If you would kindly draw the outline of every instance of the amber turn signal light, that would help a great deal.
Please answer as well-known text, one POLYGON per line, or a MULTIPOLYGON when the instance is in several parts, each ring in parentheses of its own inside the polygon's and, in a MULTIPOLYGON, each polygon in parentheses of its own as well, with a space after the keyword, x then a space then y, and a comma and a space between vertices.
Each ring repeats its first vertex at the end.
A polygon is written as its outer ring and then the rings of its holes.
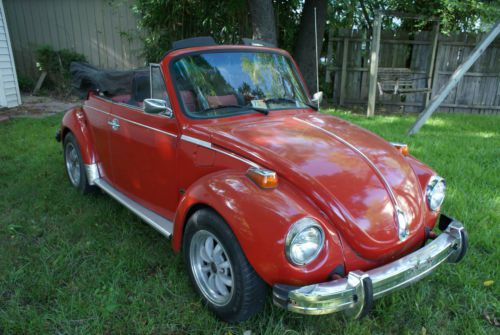
POLYGON ((405 156, 408 156, 409 154, 409 148, 407 144, 399 143, 391 143, 395 148, 405 156))
POLYGON ((278 180, 276 172, 270 170, 259 168, 252 167, 248 169, 246 174, 253 182, 263 189, 269 189, 276 188, 278 184, 278 180))

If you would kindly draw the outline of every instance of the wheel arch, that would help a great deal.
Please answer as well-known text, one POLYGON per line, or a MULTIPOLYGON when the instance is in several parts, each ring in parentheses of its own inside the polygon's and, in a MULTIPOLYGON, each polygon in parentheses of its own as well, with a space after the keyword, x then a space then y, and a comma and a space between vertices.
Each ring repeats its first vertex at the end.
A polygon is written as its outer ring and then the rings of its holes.
POLYGON ((82 107, 76 107, 67 111, 64 116, 61 123, 61 137, 63 145, 64 143, 64 139, 70 132, 76 138, 84 164, 92 164, 96 162, 96 158, 89 127, 88 129, 87 118, 82 107))
MULTIPOLYGON (((206 204, 201 202, 197 202, 192 205, 187 209, 183 219, 182 226, 182 230, 180 235, 179 248, 175 248, 176 251, 181 251, 184 234, 187 223, 194 213, 195 213, 200 210, 205 209, 211 210, 215 212, 219 215, 221 215, 214 208, 209 205, 206 204)), ((226 222, 228 221, 223 218, 226 222)))
POLYGON ((174 231, 172 241, 173 249, 177 252, 181 251, 185 225, 191 216, 198 210, 204 208, 212 209, 223 218, 234 234, 245 255, 249 262, 262 279, 268 283, 304 284, 316 282, 327 279, 333 269, 339 265, 344 265, 343 253, 339 236, 331 224, 326 224, 320 213, 295 189, 285 181, 281 181, 277 189, 271 190, 263 190, 257 186, 245 175, 244 171, 224 170, 203 177, 188 188, 180 202, 174 221, 174 231), (294 266, 288 262, 285 253, 284 239, 290 227, 294 222, 306 216, 314 217, 321 223, 325 232, 325 245, 318 258, 306 266, 300 267, 294 266))

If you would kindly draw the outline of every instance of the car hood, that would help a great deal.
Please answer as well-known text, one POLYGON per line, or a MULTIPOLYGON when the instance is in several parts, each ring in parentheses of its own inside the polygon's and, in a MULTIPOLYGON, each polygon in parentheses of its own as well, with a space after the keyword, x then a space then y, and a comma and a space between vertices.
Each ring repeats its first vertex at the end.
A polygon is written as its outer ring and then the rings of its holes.
POLYGON ((374 254, 384 254, 383 259, 391 259, 415 247, 416 242, 422 240, 424 225, 423 215, 425 208, 422 189, 413 170, 402 154, 389 143, 372 133, 335 117, 318 113, 303 113, 295 115, 261 117, 256 121, 221 123, 203 127, 209 131, 213 144, 234 152, 278 173, 279 178, 284 178, 291 182, 314 202, 342 234, 344 238, 358 254, 364 258, 374 260, 374 254), (397 207, 403 211, 410 228, 409 238, 400 241, 398 230, 397 207))

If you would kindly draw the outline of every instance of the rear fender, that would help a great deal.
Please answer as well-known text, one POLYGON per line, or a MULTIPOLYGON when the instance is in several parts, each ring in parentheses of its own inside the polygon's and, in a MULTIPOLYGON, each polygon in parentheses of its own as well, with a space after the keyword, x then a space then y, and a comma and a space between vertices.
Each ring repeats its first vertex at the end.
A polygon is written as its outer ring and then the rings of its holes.
POLYGON ((210 207, 223 217, 235 235, 249 262, 260 276, 269 284, 280 283, 294 285, 303 285, 328 280, 333 270, 340 265, 343 269, 344 262, 341 244, 337 231, 326 221, 324 216, 301 193, 285 180, 281 179, 276 189, 266 190, 260 188, 245 176, 245 171, 225 170, 205 176, 197 181, 187 190, 180 203, 176 214, 172 244, 175 251, 180 251, 185 223, 198 206, 210 207), (306 266, 294 266, 287 259, 285 253, 285 237, 291 225, 298 220, 306 216, 314 218, 320 222, 325 233, 325 245, 316 259, 306 266))
POLYGON ((96 162, 96 158, 95 153, 92 142, 91 137, 90 131, 87 124, 87 120, 83 108, 77 107, 67 111, 64 116, 62 120, 61 127, 62 141, 64 144, 64 139, 66 135, 70 132, 74 135, 78 143, 83 160, 85 164, 92 164, 96 162))

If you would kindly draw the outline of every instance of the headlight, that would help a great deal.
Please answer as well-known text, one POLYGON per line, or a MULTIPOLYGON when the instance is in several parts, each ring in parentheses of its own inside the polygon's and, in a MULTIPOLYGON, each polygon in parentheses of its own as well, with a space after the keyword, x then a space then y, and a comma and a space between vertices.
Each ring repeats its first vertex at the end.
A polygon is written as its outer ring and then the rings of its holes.
POLYGON ((294 223, 289 230, 286 237, 286 256, 290 262, 296 265, 304 265, 309 263, 315 259, 323 247, 324 241, 324 234, 323 230, 317 221, 311 218, 303 218, 294 223))
POLYGON ((438 176, 433 176, 429 181, 426 190, 426 195, 429 208, 434 211, 438 210, 444 201, 446 185, 444 179, 438 176))

